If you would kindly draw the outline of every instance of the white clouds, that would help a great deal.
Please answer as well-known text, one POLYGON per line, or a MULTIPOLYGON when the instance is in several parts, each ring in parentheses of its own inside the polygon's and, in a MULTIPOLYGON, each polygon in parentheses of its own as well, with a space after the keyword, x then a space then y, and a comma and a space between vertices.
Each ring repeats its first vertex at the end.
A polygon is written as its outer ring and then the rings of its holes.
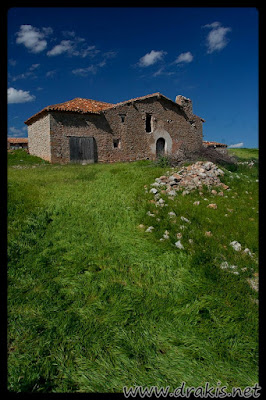
POLYGON ((116 51, 109 51, 102 54, 102 59, 96 63, 84 68, 79 68, 72 70, 72 73, 75 75, 83 77, 87 77, 90 73, 95 75, 98 71, 98 69, 103 67, 107 64, 107 60, 111 59, 115 57, 116 57, 117 53, 116 51))
POLYGON ((43 51, 47 46, 47 41, 45 40, 46 36, 47 36, 53 32, 52 28, 49 27, 40 29, 36 28, 31 25, 21 25, 20 28, 19 32, 16 33, 17 37, 16 42, 18 44, 23 44, 30 52, 35 53, 39 53, 43 51))
POLYGON ((212 53, 214 51, 218 51, 223 49, 227 45, 229 40, 226 38, 226 34, 230 31, 231 31, 231 28, 229 28, 219 27, 219 28, 212 30, 209 34, 207 38, 208 44, 208 53, 212 53))
POLYGON ((207 24, 203 26, 203 28, 207 28, 211 29, 211 30, 207 36, 206 42, 207 48, 207 53, 212 53, 215 51, 219 51, 226 47, 227 43, 228 45, 229 39, 225 36, 231 31, 231 27, 225 27, 221 26, 221 23, 216 21, 210 24, 207 24))
POLYGON ((13 126, 11 126, 10 128, 9 126, 9 131, 12 135, 12 137, 25 137, 25 131, 27 131, 27 127, 22 127, 24 128, 19 129, 13 126))
POLYGON ((59 55, 63 53, 67 53, 69 54, 73 53, 73 46, 72 41, 68 40, 62 40, 61 43, 53 47, 53 49, 47 52, 47 55, 50 56, 55 56, 59 55))
POLYGON ((172 71, 168 71, 166 67, 164 66, 158 69, 158 70, 154 72, 152 76, 155 77, 164 75, 167 76, 173 75, 175 73, 172 71))
POLYGON ((210 24, 207 24, 201 27, 206 28, 216 28, 220 26, 220 22, 217 21, 210 24))
POLYGON ((95 45, 88 46, 85 39, 77 36, 74 31, 63 31, 62 34, 65 37, 69 39, 65 40, 62 40, 59 44, 55 45, 52 49, 47 52, 47 56, 58 56, 62 54, 66 54, 69 56, 78 56, 84 58, 88 56, 93 57, 100 51, 97 50, 95 45))
POLYGON ((34 101, 36 97, 35 96, 30 94, 29 91, 18 90, 14 88, 10 87, 12 88, 8 88, 7 94, 8 98, 8 102, 9 104, 14 103, 24 103, 34 101))
POLYGON ((17 63, 17 61, 13 59, 10 59, 8 60, 10 65, 13 66, 15 66, 17 63))
POLYGON ((86 77, 89 73, 96 74, 97 70, 97 67, 94 65, 90 65, 89 67, 85 68, 80 68, 72 70, 72 73, 75 75, 83 77, 86 77))
POLYGON ((154 65, 160 61, 159 65, 159 69, 152 73, 152 77, 165 76, 170 76, 176 73, 176 64, 186 64, 192 62, 194 57, 190 51, 182 53, 180 53, 176 60, 166 64, 164 57, 168 52, 162 50, 160 51, 156 51, 152 50, 152 51, 146 54, 142 57, 140 59, 136 66, 141 67, 148 67, 154 65), (173 67, 175 64, 175 68, 173 67))
POLYGON ((230 148, 240 148, 244 146, 244 143, 242 142, 234 144, 233 144, 227 147, 230 148))
MULTIPOLYGON (((95 45, 87 46, 85 39, 79 37, 75 37, 74 40, 62 40, 59 44, 55 46, 49 51, 47 53, 48 56, 57 56, 65 53, 69 56, 79 56, 83 58, 90 56, 92 57, 96 55, 99 51, 100 50, 97 50, 95 45)), ((68 34, 73 33, 74 35, 74 32, 68 32, 68 34)))
POLYGON ((163 74, 164 73, 164 69, 166 68, 162 67, 160 68, 154 73, 153 74, 152 76, 155 77, 163 74))
POLYGON ((146 54, 142 57, 140 59, 138 65, 142 67, 146 67, 152 65, 161 60, 166 53, 167 55, 167 52, 163 51, 156 51, 152 50, 151 52, 146 54))
MULTIPOLYGON (((67 54, 69 56, 79 56, 83 58, 89 56, 93 57, 99 52, 94 45, 88 46, 85 39, 77 36, 74 31, 63 31, 62 34, 66 39, 54 46, 51 50, 47 51, 47 56, 58 56, 63 54, 67 54)), ((53 29, 51 27, 47 27, 37 28, 31 25, 21 25, 19 30, 16 34, 17 38, 16 39, 16 44, 22 44, 32 53, 39 53, 47 48, 47 37, 53 33, 53 29)), ((50 39, 53 41, 56 39, 50 39)))
POLYGON ((50 27, 43 27, 42 29, 43 33, 47 36, 53 33, 53 29, 50 27))
POLYGON ((68 37, 75 37, 75 35, 76 35, 74 31, 62 31, 63 36, 68 37))
POLYGON ((46 77, 54 77, 56 73, 56 70, 51 70, 46 72, 46 77))
POLYGON ((109 51, 104 53, 103 52, 103 57, 106 61, 106 59, 110 59, 116 57, 117 53, 116 51, 109 51))
POLYGON ((98 53, 101 51, 95 48, 97 47, 93 45, 90 46, 85 47, 87 48, 83 48, 75 55, 78 55, 82 57, 83 58, 84 58, 88 56, 93 57, 98 53))
MULTIPOLYGON (((191 63, 194 59, 193 54, 189 51, 181 53, 178 56, 175 60, 168 63, 165 62, 164 56, 168 53, 162 50, 160 51, 151 50, 151 51, 140 58, 136 66, 141 67, 148 67, 160 62, 158 71, 153 72, 152 76, 157 77, 163 75, 171 75, 177 72, 173 70, 173 66, 179 65, 183 66, 183 65, 191 63)), ((220 22, 216 21, 202 26, 202 28, 209 29, 209 32, 206 38, 207 54, 219 51, 226 47, 229 41, 227 34, 232 30, 230 27, 226 27, 222 26, 220 22)))
POLYGON ((11 77, 9 77, 13 80, 11 81, 15 81, 19 79, 25 79, 30 77, 32 78, 36 78, 35 72, 32 71, 35 71, 38 67, 39 69, 40 64, 32 64, 31 67, 29 67, 27 71, 21 74, 11 77))
POLYGON ((41 65, 39 64, 32 64, 30 68, 29 67, 29 71, 32 71, 36 69, 41 65))
POLYGON ((186 53, 181 53, 177 58, 175 62, 176 63, 188 63, 192 62, 193 58, 193 54, 192 56, 191 52, 184 52, 186 53))

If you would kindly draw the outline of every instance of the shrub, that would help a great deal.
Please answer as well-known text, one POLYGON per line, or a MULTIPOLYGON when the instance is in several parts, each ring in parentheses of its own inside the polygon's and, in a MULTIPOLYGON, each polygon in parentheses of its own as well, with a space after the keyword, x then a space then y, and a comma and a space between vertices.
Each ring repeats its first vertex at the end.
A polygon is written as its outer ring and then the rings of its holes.
POLYGON ((160 156, 155 162, 156 165, 162 168, 163 168, 171 166, 171 162, 170 157, 166 156, 160 156))

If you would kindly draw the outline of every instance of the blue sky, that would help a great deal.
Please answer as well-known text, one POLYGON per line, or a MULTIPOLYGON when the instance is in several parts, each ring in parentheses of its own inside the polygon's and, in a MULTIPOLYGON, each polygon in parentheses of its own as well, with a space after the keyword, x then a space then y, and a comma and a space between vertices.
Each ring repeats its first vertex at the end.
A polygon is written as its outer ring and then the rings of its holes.
POLYGON ((8 15, 8 137, 27 137, 25 120, 48 105, 60 103, 79 97, 114 103, 156 92, 161 93, 174 101, 178 93, 192 100, 194 113, 205 119, 203 126, 204 140, 212 140, 239 147, 258 147, 258 12, 256 8, 237 7, 233 8, 206 7, 194 8, 165 7, 145 8, 110 8, 106 7, 92 8, 9 8, 8 15))

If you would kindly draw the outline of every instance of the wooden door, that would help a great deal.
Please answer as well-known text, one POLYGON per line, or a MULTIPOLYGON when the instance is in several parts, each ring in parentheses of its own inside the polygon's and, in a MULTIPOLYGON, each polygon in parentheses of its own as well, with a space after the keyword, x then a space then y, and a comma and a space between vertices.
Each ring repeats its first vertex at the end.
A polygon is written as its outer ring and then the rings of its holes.
POLYGON ((80 162, 85 161, 91 163, 97 161, 96 143, 94 138, 92 137, 70 137, 69 139, 70 153, 70 161, 75 162, 80 162))

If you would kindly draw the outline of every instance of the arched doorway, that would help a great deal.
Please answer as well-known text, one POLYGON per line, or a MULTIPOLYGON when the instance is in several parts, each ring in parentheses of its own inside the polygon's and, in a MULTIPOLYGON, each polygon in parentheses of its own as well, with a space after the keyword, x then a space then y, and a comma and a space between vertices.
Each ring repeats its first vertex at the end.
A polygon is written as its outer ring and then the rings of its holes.
POLYGON ((164 155, 165 153, 165 139, 163 138, 159 138, 156 143, 156 157, 159 157, 164 155))

